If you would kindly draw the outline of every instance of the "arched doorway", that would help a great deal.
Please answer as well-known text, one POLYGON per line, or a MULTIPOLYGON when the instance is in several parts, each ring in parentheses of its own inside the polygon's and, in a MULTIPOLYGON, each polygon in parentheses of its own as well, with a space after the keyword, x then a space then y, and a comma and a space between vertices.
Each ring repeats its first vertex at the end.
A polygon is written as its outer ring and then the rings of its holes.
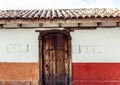
POLYGON ((70 85, 71 83, 71 40, 70 33, 64 31, 58 30, 53 30, 51 31, 46 31, 40 32, 39 40, 40 46, 39 44, 40 52, 40 58, 39 60, 40 64, 39 68, 40 66, 40 82, 41 84, 39 85, 70 85))

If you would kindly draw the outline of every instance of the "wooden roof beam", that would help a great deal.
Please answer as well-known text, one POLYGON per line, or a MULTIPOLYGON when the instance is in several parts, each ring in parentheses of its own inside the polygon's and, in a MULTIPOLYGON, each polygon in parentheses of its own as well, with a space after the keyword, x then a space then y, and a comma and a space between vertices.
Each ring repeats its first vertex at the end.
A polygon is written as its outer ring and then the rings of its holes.
POLYGON ((0 24, 0 28, 3 28, 3 25, 5 24, 0 24))

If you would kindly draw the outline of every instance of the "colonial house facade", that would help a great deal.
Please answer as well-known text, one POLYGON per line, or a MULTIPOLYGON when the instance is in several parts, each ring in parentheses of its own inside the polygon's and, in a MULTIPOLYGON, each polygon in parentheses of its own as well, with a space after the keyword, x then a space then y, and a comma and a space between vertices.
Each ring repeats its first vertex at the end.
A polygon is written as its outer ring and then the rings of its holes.
POLYGON ((37 10, 1 10, 0 13, 0 85, 120 85, 120 9, 99 9, 59 9, 37 10))

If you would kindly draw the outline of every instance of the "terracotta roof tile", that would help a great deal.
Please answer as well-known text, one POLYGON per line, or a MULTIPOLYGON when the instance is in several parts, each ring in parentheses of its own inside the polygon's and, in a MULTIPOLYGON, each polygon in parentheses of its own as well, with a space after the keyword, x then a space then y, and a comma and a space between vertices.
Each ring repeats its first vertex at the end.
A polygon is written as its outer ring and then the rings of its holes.
POLYGON ((61 10, 56 10, 58 17, 59 18, 63 18, 63 14, 62 14, 61 10))
POLYGON ((52 15, 52 11, 50 10, 48 10, 46 16, 43 16, 47 18, 45 19, 51 19, 52 15))
POLYGON ((38 11, 34 16, 34 18, 40 18, 40 14, 41 15, 43 11, 42 10, 38 10, 38 11))
POLYGON ((0 13, 0 19, 76 19, 91 18, 120 18, 120 9, 106 9, 104 8, 100 9, 96 8, 92 9, 87 9, 84 8, 80 9, 60 9, 52 10, 54 9, 44 10, 1 10, 0 13))
POLYGON ((52 18, 54 19, 58 17, 57 14, 56 10, 52 10, 52 18))
POLYGON ((47 14, 47 10, 43 10, 43 11, 40 16, 41 19, 45 19, 47 14))

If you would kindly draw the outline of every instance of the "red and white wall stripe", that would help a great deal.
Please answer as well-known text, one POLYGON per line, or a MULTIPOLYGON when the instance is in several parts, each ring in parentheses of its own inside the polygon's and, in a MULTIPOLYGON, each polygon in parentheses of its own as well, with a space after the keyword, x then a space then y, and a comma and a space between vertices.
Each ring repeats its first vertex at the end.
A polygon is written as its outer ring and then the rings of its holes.
MULTIPOLYGON (((72 42, 72 84, 75 85, 120 85, 120 35, 120 29, 118 28, 97 28, 99 29, 91 30, 76 30, 73 32, 71 32, 72 42)), ((4 80, 8 83, 13 83, 8 81, 23 81, 24 84, 25 83, 31 83, 31 85, 35 85, 37 84, 34 84, 38 82, 39 74, 38 76, 39 70, 38 59, 38 37, 39 33, 35 32, 36 29, 1 29, 0 32, 0 83, 5 83, 4 80), (30 81, 28 82, 24 82, 25 81, 30 81)))
POLYGON ((73 49, 72 56, 72 67, 73 79, 72 84, 75 85, 120 85, 120 29, 116 28, 99 28, 95 30, 77 30, 72 33, 71 32, 72 38, 72 51, 73 49))

